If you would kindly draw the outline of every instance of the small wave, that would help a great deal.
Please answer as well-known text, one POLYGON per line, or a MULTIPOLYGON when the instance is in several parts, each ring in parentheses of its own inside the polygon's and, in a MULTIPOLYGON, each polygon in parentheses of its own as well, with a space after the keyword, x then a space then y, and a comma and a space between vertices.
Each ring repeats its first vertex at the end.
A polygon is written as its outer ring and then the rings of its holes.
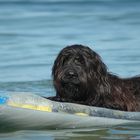
POLYGON ((38 81, 33 81, 17 82, 0 82, 0 94, 4 93, 15 92, 32 92, 40 95, 49 96, 55 95, 54 89, 52 84, 52 80, 42 80, 38 81))
POLYGON ((119 2, 117 3, 127 2, 131 3, 132 1, 132 3, 136 2, 140 2, 137 0, 132 0, 134 1, 130 0, 0 0, 0 3, 78 3, 76 2, 81 3, 93 3, 98 2, 96 3, 101 2, 119 2))
POLYGON ((9 65, 11 64, 7 65, 0 65, 1 70, 2 69, 15 68, 13 69, 18 68, 19 69, 28 68, 33 67, 31 68, 38 67, 45 67, 49 65, 50 64, 45 63, 35 64, 31 63, 33 64, 15 64, 9 65))

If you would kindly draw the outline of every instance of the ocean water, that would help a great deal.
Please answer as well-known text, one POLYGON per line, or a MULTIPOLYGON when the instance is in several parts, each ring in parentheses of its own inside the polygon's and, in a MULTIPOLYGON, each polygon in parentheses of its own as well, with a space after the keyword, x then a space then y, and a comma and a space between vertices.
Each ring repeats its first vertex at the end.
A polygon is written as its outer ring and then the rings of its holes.
MULTIPOLYGON (((128 77, 140 74, 140 0, 0 0, 0 94, 4 94, 10 92, 22 92, 22 91, 34 93, 45 96, 51 96, 56 95, 52 85, 51 70, 53 63, 59 51, 65 46, 73 44, 82 44, 91 47, 94 51, 98 52, 110 71, 122 77, 128 77)), ((58 130, 34 131, 32 130, 0 133, 0 140, 13 140, 17 139, 26 140, 28 139, 33 140, 39 139, 46 140, 55 140, 70 139, 74 140, 91 139, 140 139, 140 126, 128 126, 122 127, 118 127, 87 129, 80 129, 76 130, 72 129, 64 130, 58 130)))

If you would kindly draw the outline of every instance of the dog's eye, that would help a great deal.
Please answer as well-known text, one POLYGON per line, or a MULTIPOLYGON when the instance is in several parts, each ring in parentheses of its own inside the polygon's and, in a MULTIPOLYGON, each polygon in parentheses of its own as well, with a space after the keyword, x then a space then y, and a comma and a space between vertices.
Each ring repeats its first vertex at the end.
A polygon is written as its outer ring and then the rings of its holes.
POLYGON ((83 60, 79 57, 76 57, 74 60, 75 63, 78 64, 83 64, 83 60))
POLYGON ((73 61, 77 64, 79 64, 79 61, 76 59, 73 61))

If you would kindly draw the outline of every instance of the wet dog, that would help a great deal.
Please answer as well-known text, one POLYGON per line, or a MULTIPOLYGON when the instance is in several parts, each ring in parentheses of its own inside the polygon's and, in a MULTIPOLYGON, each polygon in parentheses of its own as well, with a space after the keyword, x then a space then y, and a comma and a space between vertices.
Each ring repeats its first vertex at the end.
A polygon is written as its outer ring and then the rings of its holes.
POLYGON ((49 99, 62 102, 68 102, 82 104, 92 106, 102 107, 126 111, 140 111, 140 77, 124 78, 124 79, 112 74, 107 71, 107 67, 103 62, 100 56, 95 52, 88 47, 81 45, 71 45, 73 46, 68 46, 62 50, 61 51, 55 60, 52 72, 54 86, 56 90, 56 95, 55 97, 51 97, 47 98, 49 99))

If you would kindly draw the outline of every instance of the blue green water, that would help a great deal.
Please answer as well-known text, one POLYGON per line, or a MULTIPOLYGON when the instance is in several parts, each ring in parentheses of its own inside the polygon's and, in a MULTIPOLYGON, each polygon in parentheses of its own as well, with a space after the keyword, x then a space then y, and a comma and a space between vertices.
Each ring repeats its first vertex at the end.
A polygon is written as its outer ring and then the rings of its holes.
MULTIPOLYGON (((60 50, 67 45, 76 44, 82 44, 90 46, 94 50, 99 53, 111 72, 116 73, 122 77, 132 76, 140 74, 140 7, 140 0, 0 0, 0 93, 3 94, 12 91, 25 91, 47 96, 55 95, 55 92, 52 86, 51 73, 51 69, 55 58, 60 50)), ((0 133, 0 139, 8 140, 22 139, 20 140, 31 139, 46 139, 50 140, 59 139, 74 139, 78 140, 87 139, 140 139, 140 126, 135 127, 131 126, 126 127, 119 127, 94 130, 87 129, 83 130, 57 130, 35 131, 22 131, 6 133, 0 133)))

